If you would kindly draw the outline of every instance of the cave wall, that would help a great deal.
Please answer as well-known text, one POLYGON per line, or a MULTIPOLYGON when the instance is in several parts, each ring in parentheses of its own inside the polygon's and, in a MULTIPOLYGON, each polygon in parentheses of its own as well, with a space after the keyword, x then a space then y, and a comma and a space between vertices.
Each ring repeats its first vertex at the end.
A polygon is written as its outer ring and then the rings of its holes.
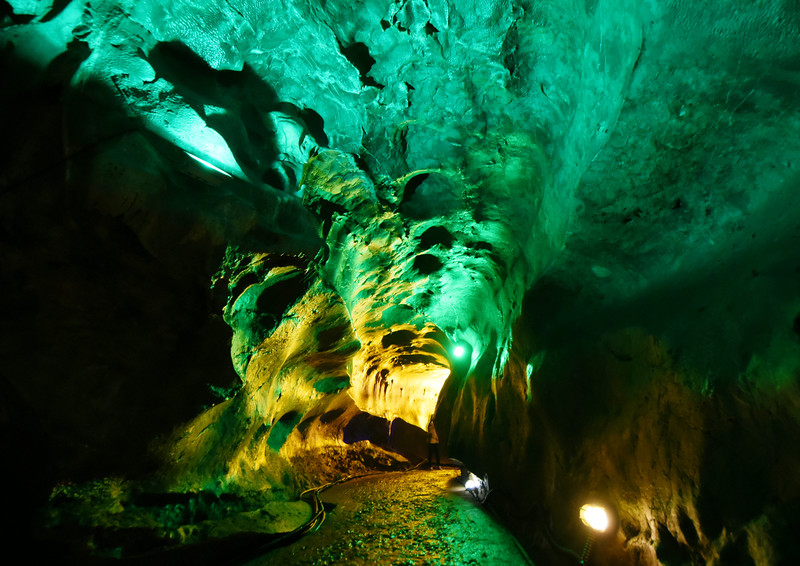
POLYGON ((676 2, 645 7, 642 16, 644 42, 614 133, 581 178, 574 203, 572 231, 563 252, 528 293, 503 375, 476 367, 474 376, 450 385, 449 449, 488 475, 497 502, 523 540, 533 541, 533 554, 549 564, 573 560, 557 546, 579 553, 586 535, 576 511, 586 501, 599 500, 617 513, 612 535, 597 540, 592 555, 597 564, 779 564, 793 561, 797 503, 796 462, 798 348, 797 170, 796 41, 788 29, 796 27, 796 7, 778 3, 709 12, 676 2))
POLYGON ((797 366, 781 355, 753 354, 748 368, 733 380, 718 385, 713 392, 705 389, 706 377, 681 352, 640 326, 621 326, 611 329, 575 328, 572 320, 566 324, 581 337, 564 343, 517 326, 519 338, 502 377, 472 376, 455 397, 448 437, 449 452, 473 464, 475 474, 487 474, 496 506, 523 540, 534 541, 532 556, 548 563, 572 563, 569 554, 557 550, 559 545, 579 553, 587 533, 578 520, 577 510, 586 502, 600 502, 613 513, 611 533, 599 538, 593 549, 594 561, 605 564, 775 564, 787 562, 796 551, 793 534, 798 503, 797 456, 790 448, 800 431, 797 415, 797 366))

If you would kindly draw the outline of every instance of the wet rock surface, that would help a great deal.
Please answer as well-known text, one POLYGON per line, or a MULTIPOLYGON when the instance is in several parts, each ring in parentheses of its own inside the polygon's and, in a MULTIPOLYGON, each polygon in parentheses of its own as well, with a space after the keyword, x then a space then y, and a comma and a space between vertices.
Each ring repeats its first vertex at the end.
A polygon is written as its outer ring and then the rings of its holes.
POLYGON ((532 564, 519 549, 512 536, 465 492, 456 472, 445 470, 420 470, 368 476, 334 486, 323 492, 322 499, 329 509, 326 520, 318 531, 285 548, 277 550, 247 564, 253 566, 272 564, 321 565, 343 564, 434 565, 505 564, 522 566, 532 564))

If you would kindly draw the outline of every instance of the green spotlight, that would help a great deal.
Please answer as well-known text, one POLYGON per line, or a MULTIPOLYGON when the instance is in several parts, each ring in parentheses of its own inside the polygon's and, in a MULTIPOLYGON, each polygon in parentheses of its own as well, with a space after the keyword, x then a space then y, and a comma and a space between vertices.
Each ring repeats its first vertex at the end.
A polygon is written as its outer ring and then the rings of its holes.
POLYGON ((231 178, 231 175, 225 171, 206 161, 188 152, 185 152, 187 155, 205 166, 218 172, 231 178))
POLYGON ((453 355, 456 357, 461 357, 463 356, 465 352, 465 348, 461 345, 457 345, 453 350, 453 355))

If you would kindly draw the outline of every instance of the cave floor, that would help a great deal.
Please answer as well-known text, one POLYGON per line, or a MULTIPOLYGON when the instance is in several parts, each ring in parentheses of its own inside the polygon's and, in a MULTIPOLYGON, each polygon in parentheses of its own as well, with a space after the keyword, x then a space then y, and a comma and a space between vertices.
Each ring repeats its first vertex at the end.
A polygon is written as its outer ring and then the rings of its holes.
POLYGON ((318 531, 289 546, 275 550, 250 562, 248 566, 275 564, 310 565, 349 564, 438 565, 493 564, 522 565, 531 564, 518 547, 512 535, 481 508, 457 481, 458 471, 446 470, 420 470, 371 475, 334 486, 321 494, 327 508, 335 505, 318 531))

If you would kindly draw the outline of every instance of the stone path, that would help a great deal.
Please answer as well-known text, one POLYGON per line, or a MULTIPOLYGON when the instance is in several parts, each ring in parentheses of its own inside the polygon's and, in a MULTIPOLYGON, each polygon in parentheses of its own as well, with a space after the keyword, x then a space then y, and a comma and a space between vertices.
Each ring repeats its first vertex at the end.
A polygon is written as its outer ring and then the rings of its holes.
POLYGON ((308 535, 291 546, 277 549, 250 562, 247 566, 286 565, 329 565, 338 564, 371 565, 485 565, 500 564, 510 566, 531 564, 518 547, 512 536, 480 507, 455 479, 459 474, 452 470, 433 471, 419 470, 406 473, 389 473, 365 477, 331 487, 322 494, 322 501, 335 505, 318 531, 308 535))

